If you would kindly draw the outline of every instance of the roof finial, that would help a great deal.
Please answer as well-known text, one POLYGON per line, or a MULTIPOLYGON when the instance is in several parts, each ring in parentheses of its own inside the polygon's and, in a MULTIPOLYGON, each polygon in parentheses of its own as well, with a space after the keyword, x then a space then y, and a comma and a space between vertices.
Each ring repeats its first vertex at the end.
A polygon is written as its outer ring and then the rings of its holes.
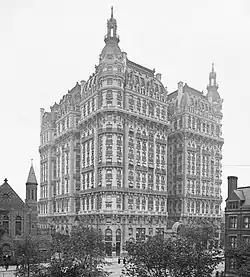
POLYGON ((33 157, 31 160, 31 165, 33 168, 33 157))
POLYGON ((113 18, 113 6, 111 6, 111 18, 113 18))
POLYGON ((212 71, 214 74, 214 63, 212 63, 212 71))
POLYGON ((5 178, 4 181, 6 184, 8 182, 7 178, 5 178))

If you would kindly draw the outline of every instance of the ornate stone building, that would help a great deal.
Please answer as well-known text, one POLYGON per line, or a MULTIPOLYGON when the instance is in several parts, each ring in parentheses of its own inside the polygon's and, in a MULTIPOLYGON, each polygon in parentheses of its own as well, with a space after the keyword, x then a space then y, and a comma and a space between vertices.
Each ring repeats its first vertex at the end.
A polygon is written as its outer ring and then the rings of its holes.
POLYGON ((107 25, 107 33, 104 40, 105 44, 99 58, 99 65, 95 67, 95 71, 86 82, 82 81, 80 85, 76 85, 60 102, 52 107, 50 112, 41 111, 41 144, 40 148, 41 162, 41 193, 39 218, 41 227, 68 232, 77 219, 104 231, 107 255, 114 251, 119 256, 124 241, 131 237, 139 239, 166 230, 167 219, 167 140, 169 125, 167 118, 167 93, 161 82, 161 75, 129 60, 125 52, 120 51, 117 24, 112 14, 107 25))
POLYGON ((2 257, 7 255, 12 257, 14 253, 14 248, 13 244, 15 240, 23 239, 25 235, 37 235, 37 183, 35 174, 33 166, 31 166, 30 170, 26 184, 26 197, 25 202, 21 199, 8 183, 8 179, 5 179, 3 184, 0 187, 0 264, 2 261, 2 257))
POLYGON ((161 74, 129 60, 126 53, 121 51, 117 31, 117 23, 113 16, 113 10, 107 24, 107 33, 104 39, 105 45, 99 57, 99 62, 89 79, 78 84, 62 98, 59 104, 55 103, 49 112, 41 111, 41 144, 39 149, 41 157, 41 192, 39 220, 41 228, 48 228, 67 233, 79 220, 90 226, 94 226, 103 231, 106 247, 106 253, 120 255, 124 242, 130 238, 139 239, 166 231, 168 226, 168 209, 172 220, 203 216, 217 218, 216 212, 220 203, 220 155, 222 142, 220 138, 221 100, 217 91, 216 75, 213 71, 210 75, 210 83, 207 96, 180 83, 178 91, 168 95, 161 81, 161 74), (190 182, 197 179, 201 182, 200 195, 191 194, 190 182), (190 157, 197 152, 195 172, 191 171, 190 157), (194 216, 192 201, 200 201, 200 211, 194 216), (205 176, 208 161, 211 168, 213 160, 213 173, 205 176), (181 166, 182 176, 176 176, 177 164, 178 159, 178 174, 181 166), (171 204, 167 206, 168 184, 171 204), (167 183, 167 161, 169 165, 169 183, 167 183), (204 212, 209 202, 209 216, 204 212), (168 105, 170 105, 169 116, 167 113, 168 105), (207 181, 212 175, 214 180, 207 181), (195 119, 201 123, 193 123, 195 119), (171 136, 167 139, 171 128, 171 136), (189 182, 189 187, 184 184, 189 182))
POLYGON ((221 138, 222 100, 218 92, 218 86, 216 80, 216 74, 213 66, 212 71, 209 76, 209 84, 207 87, 208 92, 205 96, 203 92, 196 90, 181 82, 178 83, 178 90, 168 95, 168 118, 171 123, 171 132, 168 138, 168 211, 169 219, 173 221, 182 220, 183 222, 196 221, 202 219, 213 223, 218 226, 221 219, 221 210, 220 206, 222 201, 221 193, 222 175, 221 156, 222 146, 225 141, 221 138))

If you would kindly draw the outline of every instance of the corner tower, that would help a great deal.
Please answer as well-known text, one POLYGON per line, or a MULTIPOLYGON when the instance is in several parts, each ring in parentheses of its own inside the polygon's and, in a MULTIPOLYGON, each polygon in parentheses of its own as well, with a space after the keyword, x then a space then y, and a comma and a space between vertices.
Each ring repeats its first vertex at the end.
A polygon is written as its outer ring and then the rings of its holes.
POLYGON ((128 239, 145 240, 147 236, 151 236, 159 233, 163 235, 167 227, 167 164, 167 140, 169 125, 166 112, 167 108, 166 90, 162 84, 160 74, 155 75, 155 71, 147 68, 129 60, 125 52, 122 52, 119 46, 119 38, 117 34, 117 24, 111 7, 111 16, 107 23, 107 33, 104 39, 105 44, 100 55, 99 63, 95 71, 89 78, 82 88, 81 117, 79 122, 81 153, 81 165, 80 210, 77 217, 83 224, 94 226, 103 231, 105 243, 105 251, 108 256, 123 255, 124 245, 128 239))

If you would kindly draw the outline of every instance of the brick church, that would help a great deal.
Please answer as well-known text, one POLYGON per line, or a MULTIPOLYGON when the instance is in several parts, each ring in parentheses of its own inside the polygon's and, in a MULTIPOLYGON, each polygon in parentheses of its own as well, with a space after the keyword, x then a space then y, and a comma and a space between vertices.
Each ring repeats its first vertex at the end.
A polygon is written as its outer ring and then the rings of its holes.
POLYGON ((38 215, 37 206, 37 182, 33 166, 32 164, 31 166, 26 184, 26 197, 25 201, 22 200, 9 184, 7 179, 5 179, 3 184, 0 187, 0 261, 2 261, 3 256, 7 255, 12 257, 14 254, 14 242, 17 240, 22 240, 26 235, 30 235, 34 236, 37 235, 37 213, 38 215))

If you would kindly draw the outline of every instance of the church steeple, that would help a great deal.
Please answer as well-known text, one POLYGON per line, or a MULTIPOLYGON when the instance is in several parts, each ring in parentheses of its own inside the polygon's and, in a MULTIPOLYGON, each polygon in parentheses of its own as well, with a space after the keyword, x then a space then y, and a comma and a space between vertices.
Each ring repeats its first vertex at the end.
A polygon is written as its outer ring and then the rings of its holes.
POLYGON ((33 162, 31 162, 31 165, 28 177, 26 184, 26 203, 30 204, 32 203, 36 203, 37 201, 37 181, 33 166, 33 162))
POLYGON ((37 184, 37 182, 33 166, 33 162, 32 161, 31 165, 27 181, 27 183, 32 183, 37 184))
POLYGON ((117 23, 113 16, 113 5, 111 8, 111 17, 107 22, 107 33, 104 40, 106 44, 110 42, 111 41, 117 41, 115 42, 119 43, 119 36, 117 34, 117 23))

